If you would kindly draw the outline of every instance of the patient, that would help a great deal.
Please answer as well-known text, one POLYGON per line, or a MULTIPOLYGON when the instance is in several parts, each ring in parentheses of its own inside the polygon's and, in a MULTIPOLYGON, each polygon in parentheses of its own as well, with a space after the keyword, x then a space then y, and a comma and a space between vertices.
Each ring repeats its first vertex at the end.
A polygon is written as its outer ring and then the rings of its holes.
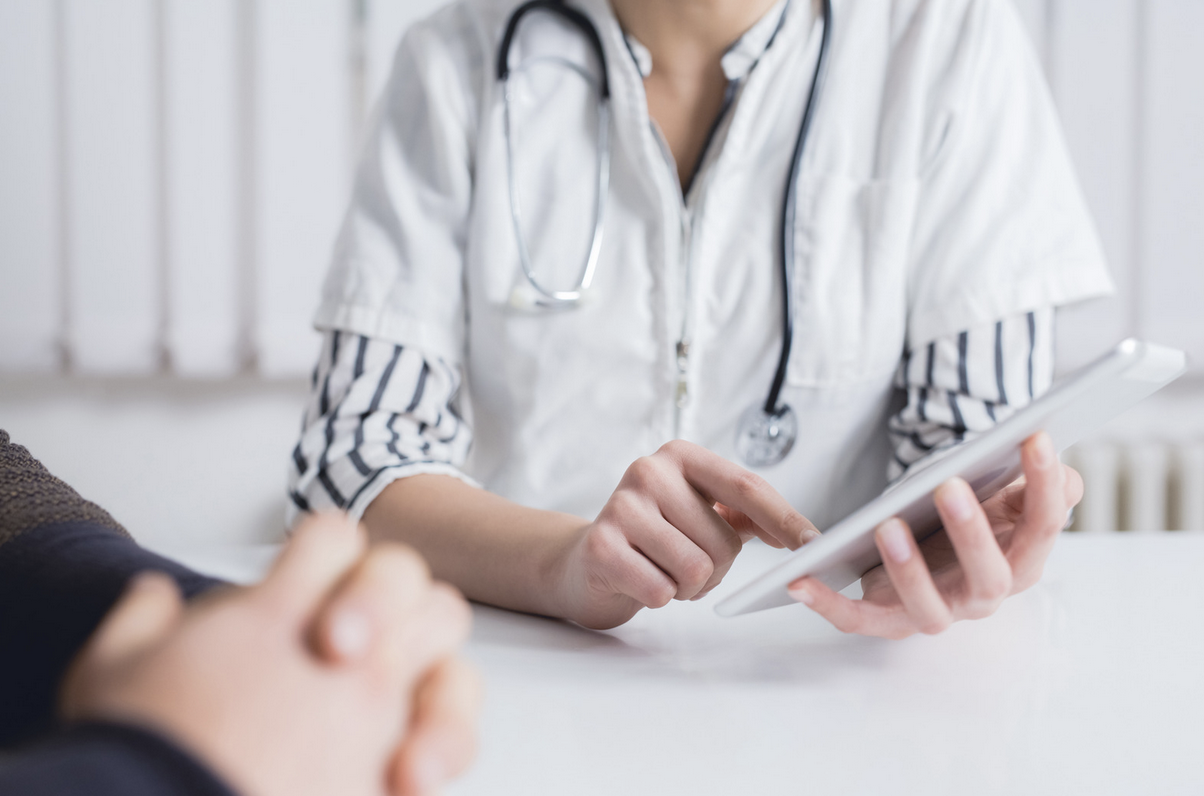
POLYGON ((467 604, 449 587, 432 581, 421 558, 400 545, 366 550, 363 533, 340 517, 318 517, 301 527, 262 584, 246 589, 227 588, 140 549, 105 511, 85 501, 0 432, 0 747, 0 795, 73 794, 151 796, 185 794, 262 796, 320 794, 418 794, 435 792, 471 758, 478 688, 475 675, 455 654, 468 632, 467 604))

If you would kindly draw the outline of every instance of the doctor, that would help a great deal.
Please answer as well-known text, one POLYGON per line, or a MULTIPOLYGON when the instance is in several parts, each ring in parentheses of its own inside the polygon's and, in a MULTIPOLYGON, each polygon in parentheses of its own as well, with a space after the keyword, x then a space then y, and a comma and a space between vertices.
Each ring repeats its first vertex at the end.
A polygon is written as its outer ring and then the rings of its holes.
MULTIPOLYGON (((542 0, 461 0, 409 30, 378 108, 316 322, 326 335, 293 464, 291 496, 297 512, 335 506, 363 519, 376 538, 406 541, 470 598, 604 628, 622 623, 642 608, 703 596, 721 580, 746 538, 793 549, 879 491, 915 463, 1006 417, 1050 385, 1054 307, 1105 293, 1112 288, 1034 55, 1008 0, 542 0)), ((894 637, 941 630, 954 620, 989 615, 1003 598, 1034 583, 1082 483, 1039 434, 1024 449, 1025 480, 980 507, 966 484, 954 479, 937 493, 946 531, 917 546, 908 528, 894 520, 877 529, 885 565, 866 575, 864 600, 851 601, 806 578, 791 593, 846 631, 894 637)))

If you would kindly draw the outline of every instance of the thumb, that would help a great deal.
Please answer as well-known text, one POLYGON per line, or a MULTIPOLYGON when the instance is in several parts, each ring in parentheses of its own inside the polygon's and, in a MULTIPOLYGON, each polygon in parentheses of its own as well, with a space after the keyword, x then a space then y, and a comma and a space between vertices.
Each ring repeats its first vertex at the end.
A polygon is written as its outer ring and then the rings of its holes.
POLYGON ((182 599, 174 581, 162 573, 146 572, 132 579, 122 597, 109 612, 72 664, 61 685, 60 706, 65 718, 75 718, 76 708, 84 705, 92 684, 103 680, 106 672, 156 643, 176 625, 183 611, 182 599))
POLYGON ((89 667, 106 667, 128 658, 150 647, 176 625, 183 610, 182 597, 173 579, 159 572, 148 572, 137 575, 130 583, 123 596, 104 619, 87 644, 81 656, 81 663, 89 667))

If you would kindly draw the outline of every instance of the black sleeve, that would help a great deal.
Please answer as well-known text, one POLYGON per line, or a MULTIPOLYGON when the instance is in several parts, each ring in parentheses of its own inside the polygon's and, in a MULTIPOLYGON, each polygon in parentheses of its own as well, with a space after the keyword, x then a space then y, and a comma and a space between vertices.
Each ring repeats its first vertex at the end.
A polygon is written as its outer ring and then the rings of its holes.
POLYGON ((0 650, 0 750, 24 743, 54 728, 59 683, 71 661, 123 591, 130 577, 145 570, 159 570, 174 578, 189 598, 219 583, 141 548, 105 511, 87 501, 41 466, 24 448, 9 443, 7 434, 0 430, 0 650))
POLYGON ((154 733, 124 725, 96 723, 76 726, 19 754, 0 757, 0 796, 234 796, 233 792, 197 761, 170 742, 154 733))

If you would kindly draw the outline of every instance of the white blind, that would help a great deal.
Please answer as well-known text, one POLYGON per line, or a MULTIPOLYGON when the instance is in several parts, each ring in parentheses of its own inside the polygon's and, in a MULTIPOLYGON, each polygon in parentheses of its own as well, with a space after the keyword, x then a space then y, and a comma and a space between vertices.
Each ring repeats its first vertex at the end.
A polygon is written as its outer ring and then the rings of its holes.
POLYGON ((245 190, 240 177, 246 165, 240 151, 240 114, 244 105, 243 84, 247 63, 241 48, 239 0, 165 0, 163 6, 165 180, 167 300, 166 343, 175 372, 188 377, 223 376, 238 372, 244 361, 248 307, 244 302, 240 219, 245 217, 245 190))
MULTIPOLYGON (((0 4, 0 253, 0 369, 9 372, 72 369, 107 374, 173 372, 188 377, 222 377, 254 367, 266 377, 303 375, 311 367, 317 343, 309 324, 347 197, 360 116, 383 87, 398 39, 411 22, 445 4, 440 0, 3 0, 0 4)), ((1204 37, 1204 3, 1199 0, 1015 0, 1048 73, 1069 144, 1121 291, 1118 297, 1072 309, 1060 326, 1059 360, 1073 366, 1127 333, 1182 347, 1204 368, 1204 325, 1196 320, 1204 294, 1204 37)))
POLYGON ((0 369, 11 371, 51 371, 59 366, 59 346, 62 322, 61 241, 58 171, 57 166, 59 153, 56 54, 54 5, 43 0, 6 0, 0 3, 0 110, 0 209, 0 369))
POLYGON ((65 335, 72 364, 80 372, 103 374, 147 373, 158 367, 163 314, 160 199, 161 155, 158 116, 156 6, 153 0, 64 0, 62 25, 65 128, 64 168, 66 177, 64 241, 67 254, 65 335))

